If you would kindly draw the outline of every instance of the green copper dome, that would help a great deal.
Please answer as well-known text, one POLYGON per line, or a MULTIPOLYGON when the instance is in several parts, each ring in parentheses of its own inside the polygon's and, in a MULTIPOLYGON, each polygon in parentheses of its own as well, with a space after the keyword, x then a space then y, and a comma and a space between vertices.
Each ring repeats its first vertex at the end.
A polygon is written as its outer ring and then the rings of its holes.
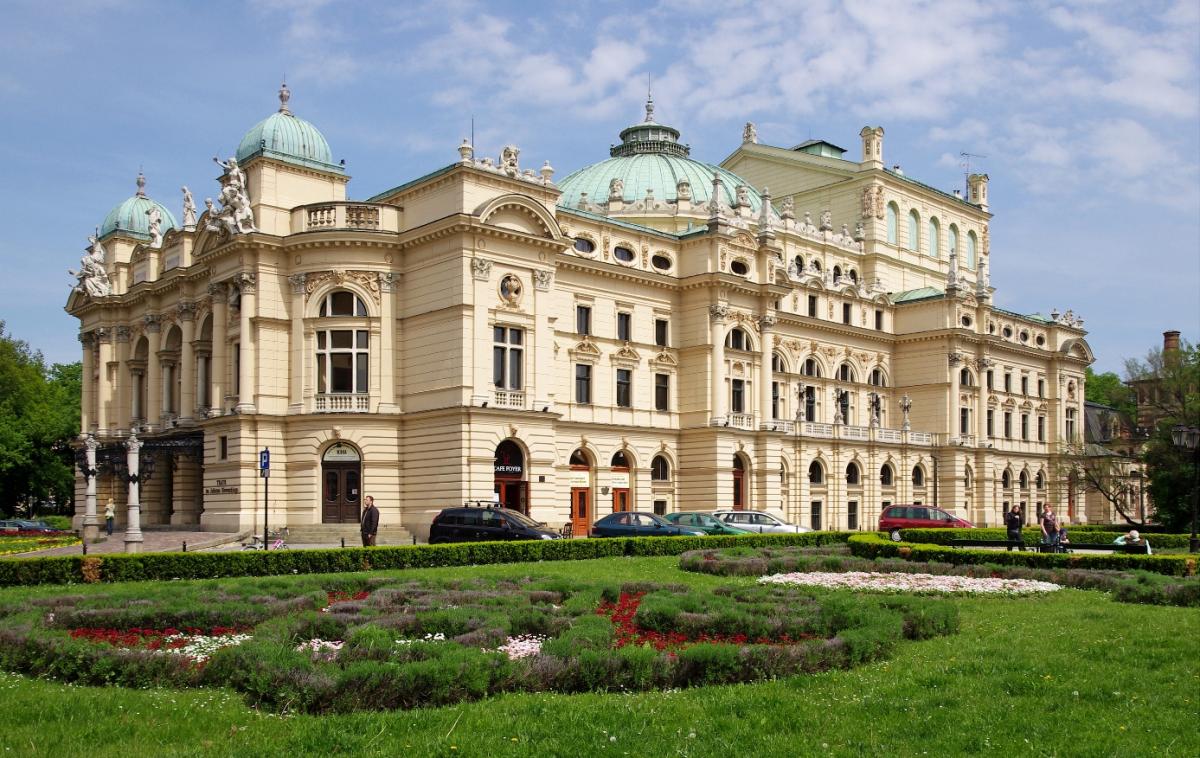
POLYGON ((288 107, 290 92, 284 84, 279 93, 281 105, 278 111, 257 124, 245 134, 235 155, 240 164, 256 156, 268 157, 296 165, 327 171, 343 172, 343 167, 334 163, 328 142, 321 132, 311 123, 292 114, 288 107))
POLYGON ((633 203, 645 199, 647 190, 652 190, 656 201, 677 201, 677 187, 680 180, 686 179, 690 185, 692 207, 707 205, 711 200, 714 175, 721 181, 723 203, 730 204, 735 200, 737 187, 746 187, 751 214, 757 215, 762 205, 761 195, 745 180, 733 173, 718 166, 691 159, 689 146, 679 143, 679 130, 653 121, 653 100, 647 103, 646 121, 627 128, 620 133, 621 143, 610 148, 610 159, 579 169, 557 183, 562 195, 558 204, 564 207, 576 207, 585 192, 589 203, 603 203, 608 201, 611 181, 615 178, 624 182, 622 195, 624 203, 633 203))
POLYGON ((137 239, 150 240, 148 211, 152 208, 157 208, 162 217, 160 230, 163 235, 169 230, 180 228, 174 216, 166 207, 145 195, 145 177, 139 172, 137 179, 137 193, 113 208, 106 216, 100 227, 100 237, 104 237, 118 231, 137 239))

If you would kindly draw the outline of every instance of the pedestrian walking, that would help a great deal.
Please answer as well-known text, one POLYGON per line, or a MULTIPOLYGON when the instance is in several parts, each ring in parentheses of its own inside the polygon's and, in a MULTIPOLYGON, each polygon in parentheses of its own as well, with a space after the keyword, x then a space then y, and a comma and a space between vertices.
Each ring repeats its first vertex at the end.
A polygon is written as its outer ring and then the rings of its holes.
MULTIPOLYGON (((1023 522, 1020 505, 1015 505, 1005 514, 1004 518, 1007 531, 1007 540, 1010 542, 1019 542, 1019 550, 1024 552, 1024 546, 1022 534, 1023 522)), ((1013 546, 1010 544, 1007 549, 1010 553, 1013 546)))
POLYGON ((373 497, 368 495, 364 498, 365 506, 361 518, 360 527, 362 542, 364 547, 375 546, 376 542, 379 520, 379 510, 375 507, 373 497))
POLYGON ((104 515, 107 535, 112 536, 114 531, 115 513, 114 502, 110 497, 106 504, 104 515))

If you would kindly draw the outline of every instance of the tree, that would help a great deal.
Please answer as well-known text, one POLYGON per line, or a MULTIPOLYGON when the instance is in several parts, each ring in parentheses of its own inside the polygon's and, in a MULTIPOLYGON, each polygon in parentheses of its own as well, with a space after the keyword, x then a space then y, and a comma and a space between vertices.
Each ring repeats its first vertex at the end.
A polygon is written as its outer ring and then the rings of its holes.
POLYGON ((1133 391, 1122 380, 1115 372, 1107 372, 1096 375, 1089 366, 1086 370, 1085 395, 1086 400, 1108 406, 1113 408, 1131 419, 1135 417, 1137 408, 1133 391))
POLYGON ((1178 424, 1200 428, 1200 349, 1185 340, 1177 350, 1151 350, 1144 361, 1134 359, 1125 362, 1129 381, 1139 389, 1139 426, 1148 427, 1150 436, 1143 449, 1142 458, 1148 469, 1150 482, 1149 489, 1155 508, 1156 520, 1173 530, 1190 526, 1195 484, 1194 460, 1191 452, 1175 447, 1171 438, 1171 428, 1178 424))
POLYGON ((79 431, 81 371, 79 364, 56 365, 48 369, 41 354, 5 332, 4 322, 0 321, 0 510, 9 516, 52 498, 64 511, 72 504, 74 491, 73 455, 68 443, 79 431))

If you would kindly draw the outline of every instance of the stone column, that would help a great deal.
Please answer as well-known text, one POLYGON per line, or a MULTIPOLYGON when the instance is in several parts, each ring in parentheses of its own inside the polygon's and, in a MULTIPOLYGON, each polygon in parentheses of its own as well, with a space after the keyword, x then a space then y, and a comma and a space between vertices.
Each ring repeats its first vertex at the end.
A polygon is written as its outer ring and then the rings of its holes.
POLYGON ((227 363, 228 319, 228 286, 224 283, 212 283, 207 287, 212 300, 213 323, 211 352, 210 416, 219 416, 224 414, 224 384, 228 367, 227 363))
POLYGON ((392 272, 382 272, 378 274, 380 289, 380 348, 379 352, 380 386, 380 397, 377 409, 378 413, 398 413, 400 409, 396 401, 395 380, 395 363, 394 354, 396 342, 394 304, 394 293, 399 283, 399 275, 392 272))
POLYGON ((94 418, 94 412, 95 390, 93 382, 93 375, 95 371, 95 362, 93 346, 94 342, 92 333, 79 333, 79 339, 82 349, 81 396, 81 433, 89 435, 94 418))
POLYGON ((769 331, 776 322, 776 316, 765 312, 759 319, 761 338, 761 363, 760 380, 762 384, 760 388, 760 406, 761 410, 760 423, 768 423, 774 418, 772 414, 773 354, 773 334, 769 331))
POLYGON ((98 541, 100 520, 97 513, 97 477, 96 455, 99 444, 93 435, 89 433, 84 443, 86 472, 84 472, 86 485, 85 496, 85 514, 83 522, 83 539, 85 543, 93 543, 98 541))
POLYGON ((712 348, 710 412, 712 421, 719 424, 726 420, 725 371, 724 344, 725 319, 728 314, 728 305, 710 305, 711 335, 712 348))
POLYGON ((126 442, 128 475, 127 523, 125 534, 125 553, 140 553, 144 539, 140 527, 139 478, 140 457, 139 453, 143 443, 138 438, 132 433, 126 442))
POLYGON ((109 379, 108 366, 112 358, 112 329, 96 329, 94 333, 98 343, 98 378, 96 390, 96 409, 97 425, 101 434, 108 434, 111 421, 115 420, 111 414, 114 409, 113 390, 109 379))
POLYGON ((288 276, 291 287, 292 296, 290 309, 291 331, 289 385, 289 414, 303 413, 303 396, 305 372, 304 303, 307 276, 304 272, 288 276))
POLYGON ((240 414, 256 414, 257 410, 254 404, 254 367, 256 360, 254 345, 252 319, 256 309, 256 274, 243 272, 236 277, 240 291, 239 308, 240 318, 239 394, 235 411, 240 414))
POLYGON ((181 302, 177 308, 181 329, 181 342, 180 363, 177 369, 180 373, 180 396, 178 400, 178 415, 180 423, 187 425, 193 423, 192 416, 195 405, 195 389, 196 367, 193 341, 195 332, 195 319, 196 305, 191 302, 181 302))
POLYGON ((159 352, 161 345, 161 315, 148 314, 144 318, 145 328, 148 344, 146 375, 146 393, 147 397, 146 420, 147 424, 153 428, 158 428, 161 422, 163 390, 159 352))
POLYGON ((114 328, 118 366, 113 416, 115 421, 119 428, 133 428, 133 403, 132 399, 133 385, 130 367, 130 343, 131 331, 129 327, 121 325, 114 328))

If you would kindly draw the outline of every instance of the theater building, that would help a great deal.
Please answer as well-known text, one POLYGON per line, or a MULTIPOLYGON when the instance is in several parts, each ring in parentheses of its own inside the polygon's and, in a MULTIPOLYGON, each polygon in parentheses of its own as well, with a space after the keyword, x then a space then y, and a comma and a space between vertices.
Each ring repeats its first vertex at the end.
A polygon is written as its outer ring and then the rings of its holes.
MULTIPOLYGON (((264 481, 258 471, 260 450, 271 449, 270 523, 296 526, 355 522, 365 493, 374 495, 384 523, 423 536, 437 510, 467 500, 496 500, 556 526, 571 522, 577 534, 612 510, 768 509, 818 528, 870 529, 887 503, 932 502, 978 523, 996 524, 1008 504, 1069 506, 1073 494, 1054 474, 1057 444, 1082 432, 1084 368, 1093 360, 1080 322, 1070 314, 1020 315, 993 306, 987 175, 972 175, 966 198, 935 189, 883 165, 883 129, 865 128, 858 161, 832 143, 814 140, 792 148, 760 144, 752 124, 720 166, 692 158, 677 129, 657 122, 649 102, 644 120, 625 129, 605 160, 584 144, 571 162, 587 165, 556 182, 549 162, 527 167, 515 146, 495 158, 477 155, 472 145, 446 146, 454 162, 362 200, 347 200, 348 177, 317 128, 292 113, 284 87, 278 110, 245 134, 205 209, 186 198, 180 219, 139 187, 103 221, 66 308, 80 320, 84 378, 81 445, 111 464, 133 447, 154 472, 139 483, 140 524, 196 524, 211 530, 247 530, 261 525, 264 481)), ((117 463, 79 477, 78 520, 85 520, 88 488, 115 500, 124 523, 128 473, 117 463)))

